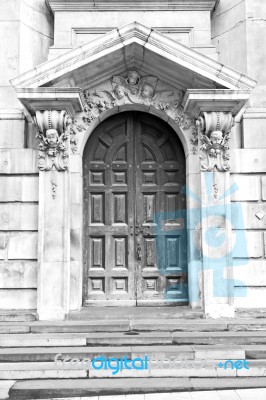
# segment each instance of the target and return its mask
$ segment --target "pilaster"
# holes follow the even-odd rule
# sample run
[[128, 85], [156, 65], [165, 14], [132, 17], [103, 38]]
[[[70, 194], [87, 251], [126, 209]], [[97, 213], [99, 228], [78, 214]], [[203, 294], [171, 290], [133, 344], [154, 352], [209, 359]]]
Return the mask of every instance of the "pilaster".
[[194, 212], [196, 218], [189, 218], [195, 226], [190, 226], [195, 235], [190, 235], [190, 247], [201, 261], [200, 282], [201, 280], [201, 299], [205, 314], [213, 318], [234, 316], [234, 291], [233, 258], [232, 253], [237, 241], [231, 216], [233, 204], [231, 204], [231, 194], [236, 189], [230, 185], [230, 132], [234, 122], [234, 117], [241, 109], [247, 100], [249, 93], [230, 90], [188, 90], [183, 101], [186, 112], [195, 118], [198, 130], [198, 155], [200, 162], [199, 184], [200, 188], [200, 208]]
[[38, 276], [37, 311], [40, 320], [63, 320], [70, 309], [70, 288], [71, 272], [70, 247], [71, 225], [70, 221], [71, 215], [71, 202], [69, 161], [70, 157], [71, 137], [73, 126], [73, 119], [75, 112], [83, 109], [78, 89], [65, 89], [41, 88], [32, 90], [20, 90], [18, 96], [31, 114], [38, 130], [39, 148], [38, 160], [39, 176], [39, 210], [38, 233]]

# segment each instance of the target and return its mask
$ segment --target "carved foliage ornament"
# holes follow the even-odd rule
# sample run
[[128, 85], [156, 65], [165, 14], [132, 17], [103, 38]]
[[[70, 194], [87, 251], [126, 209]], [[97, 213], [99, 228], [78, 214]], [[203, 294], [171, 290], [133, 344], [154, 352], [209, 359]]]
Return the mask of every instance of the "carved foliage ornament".
[[104, 90], [85, 90], [84, 94], [86, 101], [86, 105], [84, 109], [85, 114], [82, 120], [89, 125], [103, 112], [116, 106], [120, 106], [126, 104], [143, 104], [148, 106], [152, 106], [164, 112], [169, 116], [183, 129], [192, 131], [192, 141], [193, 147], [192, 151], [195, 152], [196, 150], [195, 146], [196, 142], [197, 131], [195, 123], [185, 114], [181, 105], [184, 94], [182, 90], [165, 90], [155, 91], [158, 83], [158, 78], [154, 76], [147, 76], [141, 77], [137, 70], [128, 70], [125, 78], [122, 76], [115, 76], [111, 79], [112, 91]]
[[197, 122], [199, 130], [200, 149], [201, 167], [201, 171], [227, 171], [230, 169], [229, 162], [230, 157], [229, 150], [229, 142], [231, 129], [234, 124], [234, 119], [231, 113], [217, 112], [203, 112]]

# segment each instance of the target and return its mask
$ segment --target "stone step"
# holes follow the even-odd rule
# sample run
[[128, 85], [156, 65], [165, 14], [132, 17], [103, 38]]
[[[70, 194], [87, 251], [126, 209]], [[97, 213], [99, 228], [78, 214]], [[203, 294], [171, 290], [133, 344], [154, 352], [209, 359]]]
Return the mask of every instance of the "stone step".
[[28, 362], [53, 361], [57, 354], [62, 354], [61, 359], [69, 355], [72, 358], [93, 358], [97, 356], [104, 355], [107, 357], [114, 357], [119, 358], [125, 355], [129, 358], [142, 357], [147, 355], [151, 358], [166, 357], [166, 358], [173, 357], [177, 359], [191, 360], [194, 359], [210, 359], [215, 360], [238, 359], [266, 359], [265, 347], [259, 346], [230, 346], [226, 347], [222, 346], [194, 345], [192, 346], [166, 345], [148, 346], [114, 346], [92, 347], [87, 346], [78, 347], [74, 346], [70, 347], [26, 347], [0, 348], [0, 362]]
[[39, 347], [43, 346], [47, 347], [64, 346], [111, 346], [140, 345], [144, 346], [151, 345], [169, 345], [173, 344], [182, 345], [191, 345], [202, 344], [211, 345], [224, 344], [225, 346], [232, 345], [262, 344], [266, 343], [266, 331], [244, 331], [231, 332], [227, 331], [219, 332], [156, 332], [144, 332], [128, 331], [126, 332], [110, 332], [58, 333], [43, 333], [27, 334], [2, 334], [0, 337], [0, 347], [31, 347], [35, 346]]
[[[190, 346], [180, 346], [172, 345], [170, 346], [150, 346], [146, 347], [142, 346], [123, 346], [85, 347], [52, 347], [48, 348], [44, 347], [37, 347], [31, 348], [27, 347], [17, 348], [4, 348], [0, 349], [0, 362], [8, 362], [53, 361], [55, 356], [62, 353], [62, 357], [69, 355], [72, 358], [93, 358], [97, 356], [104, 355], [107, 357], [114, 357], [119, 358], [125, 355], [129, 358], [147, 355], [151, 357], [156, 357], [158, 354], [162, 357], [166, 357], [173, 356], [180, 359], [194, 359], [194, 349]], [[243, 349], [231, 349], [230, 355], [239, 358], [245, 355]]]
[[111, 368], [98, 370], [92, 367], [91, 362], [78, 362], [72, 363], [68, 362], [64, 363], [45, 362], [9, 363], [0, 363], [0, 380], [10, 379], [14, 380], [35, 379], [64, 378], [80, 378], [84, 377], [93, 378], [101, 378], [120, 379], [128, 377], [134, 378], [157, 377], [249, 377], [261, 377], [265, 376], [266, 368], [266, 360], [251, 360], [246, 364], [248, 368], [237, 369], [232, 368], [231, 364], [226, 364], [226, 368], [217, 360], [191, 360], [187, 361], [179, 360], [172, 360], [172, 363], [168, 360], [150, 360], [148, 364], [149, 368], [141, 370], [131, 369], [124, 369], [115, 371]]
[[37, 318], [37, 314], [36, 310], [32, 309], [26, 310], [11, 310], [9, 309], [5, 310], [1, 309], [0, 312], [0, 321], [7, 322], [16, 322], [35, 321]]
[[181, 305], [177, 307], [169, 305], [162, 307], [146, 307], [148, 306], [140, 307], [91, 307], [91, 306], [82, 308], [79, 312], [71, 312], [66, 319], [71, 320], [79, 321], [100, 320], [112, 320], [128, 319], [132, 320], [159, 319], [171, 320], [182, 319], [191, 321], [192, 320], [200, 320], [205, 316], [201, 310], [191, 309], [190, 306], [183, 306]]
[[222, 320], [218, 321], [208, 320], [192, 320], [190, 321], [182, 319], [178, 320], [166, 320], [160, 319], [132, 320], [128, 319], [122, 320], [102, 320], [80, 321], [65, 321], [45, 322], [39, 321], [18, 323], [4, 322], [0, 322], [0, 333], [73, 333], [106, 332], [127, 332], [131, 331], [138, 332], [219, 332], [227, 331], [229, 332], [248, 331], [266, 331], [266, 319], [261, 319], [258, 323], [258, 320], [249, 320], [248, 323], [243, 319], [234, 321], [230, 320]]
[[66, 398], [105, 395], [136, 394], [141, 393], [176, 392], [187, 391], [242, 388], [261, 388], [266, 387], [266, 377], [253, 378], [249, 377], [241, 378], [230, 377], [222, 378], [176, 378], [178, 377], [170, 378], [165, 377], [164, 379], [152, 378], [130, 378], [110, 379], [106, 378], [98, 379], [66, 379], [28, 380], [16, 382], [11, 388], [9, 392], [10, 400], [48, 399], [68, 397]]

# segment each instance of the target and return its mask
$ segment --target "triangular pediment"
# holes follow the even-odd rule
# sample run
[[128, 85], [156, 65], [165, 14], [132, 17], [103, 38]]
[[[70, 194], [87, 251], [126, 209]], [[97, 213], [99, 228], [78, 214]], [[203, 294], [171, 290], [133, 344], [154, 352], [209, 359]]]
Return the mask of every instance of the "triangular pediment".
[[139, 23], [135, 22], [112, 31], [93, 41], [82, 45], [54, 59], [50, 60], [11, 80], [12, 85], [16, 88], [62, 87], [67, 85], [84, 89], [94, 87], [115, 75], [123, 75], [124, 71], [131, 69], [137, 69], [144, 74], [155, 75], [159, 79], [181, 90], [192, 89], [234, 89], [250, 90], [256, 85], [255, 81], [186, 46], [166, 37], [158, 32]]

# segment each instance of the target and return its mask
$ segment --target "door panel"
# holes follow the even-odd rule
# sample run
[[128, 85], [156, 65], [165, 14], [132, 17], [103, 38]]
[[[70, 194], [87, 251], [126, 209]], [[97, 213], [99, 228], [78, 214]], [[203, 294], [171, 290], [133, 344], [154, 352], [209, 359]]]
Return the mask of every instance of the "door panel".
[[93, 133], [86, 146], [84, 154], [84, 230], [85, 234], [84, 249], [85, 270], [84, 279], [84, 304], [101, 305], [162, 305], [183, 302], [187, 302], [186, 241], [185, 212], [179, 210], [185, 210], [185, 196], [180, 192], [185, 183], [185, 160], [181, 143], [176, 135], [167, 125], [157, 118], [141, 113], [122, 113], [103, 122]]

